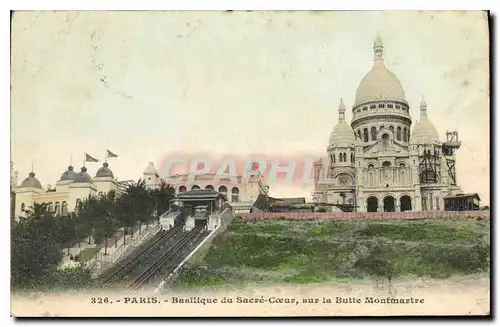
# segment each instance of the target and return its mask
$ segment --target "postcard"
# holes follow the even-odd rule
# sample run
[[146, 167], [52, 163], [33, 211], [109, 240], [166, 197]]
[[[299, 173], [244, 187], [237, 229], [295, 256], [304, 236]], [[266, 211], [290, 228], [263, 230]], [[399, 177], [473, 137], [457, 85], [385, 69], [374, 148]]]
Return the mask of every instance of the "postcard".
[[490, 17], [486, 11], [225, 11], [13, 11], [11, 22], [11, 316], [17, 317], [244, 317], [490, 316]]

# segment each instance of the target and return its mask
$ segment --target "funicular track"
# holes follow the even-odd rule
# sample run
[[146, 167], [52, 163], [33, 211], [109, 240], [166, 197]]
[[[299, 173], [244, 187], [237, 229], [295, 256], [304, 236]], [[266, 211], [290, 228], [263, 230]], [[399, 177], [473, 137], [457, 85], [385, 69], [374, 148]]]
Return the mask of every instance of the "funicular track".
[[163, 248], [173, 246], [176, 242], [178, 235], [182, 233], [182, 227], [175, 227], [167, 231], [160, 231], [149, 241], [142, 245], [128, 257], [123, 259], [114, 267], [104, 273], [100, 279], [103, 284], [110, 284], [115, 283], [127, 277], [140, 274], [139, 270], [153, 258], [151, 257], [157, 257]]
[[202, 226], [198, 226], [190, 231], [182, 235], [175, 244], [164, 253], [151, 265], [145, 270], [130, 284], [129, 288], [136, 290], [141, 288], [152, 281], [156, 281], [157, 279], [165, 276], [172, 272], [183, 259], [187, 251], [191, 251], [193, 246], [195, 246], [200, 243], [202, 239], [206, 236], [205, 228]]

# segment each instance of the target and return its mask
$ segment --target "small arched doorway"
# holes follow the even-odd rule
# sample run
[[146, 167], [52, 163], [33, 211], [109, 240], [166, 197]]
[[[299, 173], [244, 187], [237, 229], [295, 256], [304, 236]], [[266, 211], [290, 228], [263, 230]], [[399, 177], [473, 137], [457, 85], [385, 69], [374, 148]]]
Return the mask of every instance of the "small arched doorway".
[[367, 205], [367, 212], [377, 212], [378, 206], [378, 200], [376, 197], [370, 196], [372, 197], [368, 197], [366, 201]]
[[401, 212], [407, 211], [411, 211], [412, 210], [412, 206], [411, 199], [409, 196], [405, 195], [406, 196], [402, 196], [400, 199]]
[[384, 212], [394, 212], [395, 210], [395, 201], [394, 197], [390, 196], [386, 196], [384, 199]]
[[231, 198], [231, 202], [238, 202], [239, 200], [239, 189], [237, 187], [233, 187], [232, 190], [231, 195], [232, 193]]

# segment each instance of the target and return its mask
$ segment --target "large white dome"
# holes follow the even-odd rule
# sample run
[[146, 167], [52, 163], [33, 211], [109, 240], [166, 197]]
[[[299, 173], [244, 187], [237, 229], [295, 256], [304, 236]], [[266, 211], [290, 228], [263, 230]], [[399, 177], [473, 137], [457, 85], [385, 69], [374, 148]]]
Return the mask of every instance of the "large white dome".
[[356, 93], [355, 106], [364, 103], [371, 101], [384, 100], [402, 101], [406, 103], [404, 89], [397, 77], [390, 71], [386, 67], [383, 61], [377, 60], [370, 71], [365, 76], [360, 83]]
[[371, 101], [385, 100], [400, 101], [406, 102], [404, 90], [398, 78], [385, 66], [383, 54], [383, 46], [382, 41], [378, 36], [374, 43], [374, 61], [372, 69], [367, 73], [360, 83], [356, 93], [355, 106]]

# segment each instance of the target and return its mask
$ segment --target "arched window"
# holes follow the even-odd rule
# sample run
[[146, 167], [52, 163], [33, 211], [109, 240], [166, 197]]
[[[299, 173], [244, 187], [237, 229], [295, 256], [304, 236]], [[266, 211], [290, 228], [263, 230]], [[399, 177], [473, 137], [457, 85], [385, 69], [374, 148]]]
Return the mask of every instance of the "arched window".
[[406, 185], [406, 167], [404, 163], [401, 163], [399, 167], [400, 169], [400, 174], [399, 179], [400, 185]]
[[439, 199], [439, 197], [435, 197], [436, 206], [436, 210], [440, 210]]
[[68, 202], [64, 201], [63, 200], [61, 208], [61, 212], [62, 214], [66, 214], [67, 212], [67, 203]]
[[433, 210], [433, 200], [432, 193], [429, 193], [429, 209], [432, 210]]
[[205, 188], [205, 190], [212, 190], [213, 192], [214, 188], [212, 185], [207, 185]]
[[343, 153], [343, 162], [347, 162], [346, 157], [346, 153]]
[[351, 153], [351, 162], [354, 163], [355, 161], [355, 157], [354, 153]]
[[231, 202], [238, 202], [239, 200], [239, 189], [237, 187], [233, 187], [232, 189], [231, 196]]
[[396, 137], [397, 141], [401, 141], [401, 127], [397, 127]]
[[364, 142], [368, 142], [368, 130], [366, 127], [364, 130]]
[[394, 105], [390, 103], [386, 106], [389, 108], [393, 108], [394, 106]]
[[427, 199], [426, 197], [422, 197], [422, 211], [426, 211], [427, 209]]
[[361, 131], [362, 130], [358, 130], [358, 137], [361, 141], [362, 140]]
[[49, 202], [47, 206], [47, 211], [49, 212], [53, 212], [53, 203], [51, 202]]
[[25, 203], [22, 203], [21, 206], [21, 211], [24, 212], [25, 210]]
[[331, 154], [331, 162], [334, 163], [336, 162], [335, 154]]
[[375, 104], [371, 104], [370, 107], [370, 109], [376, 109], [376, 105]]
[[191, 190], [200, 190], [200, 186], [198, 185], [193, 185]]
[[56, 215], [59, 215], [60, 213], [60, 206], [59, 202], [56, 202], [55, 205], [55, 211]]
[[407, 142], [407, 129], [405, 126], [403, 129], [403, 141], [406, 142]]
[[372, 127], [371, 130], [371, 140], [374, 141], [376, 140], [377, 135], [377, 131], [376, 127]]
[[224, 186], [220, 186], [219, 189], [219, 193], [224, 194], [222, 195], [227, 195], [227, 187], [223, 185]]
[[382, 104], [382, 103], [377, 106], [380, 108], [384, 108], [385, 107], [384, 104]]
[[371, 163], [368, 167], [368, 182], [369, 186], [374, 186], [375, 182], [374, 181], [374, 167]]
[[178, 192], [181, 193], [186, 192], [187, 190], [186, 186], [183, 185], [179, 187]]
[[389, 135], [386, 133], [385, 132], [382, 136], [382, 145], [384, 150], [387, 150], [389, 145]]
[[394, 127], [392, 126], [390, 126], [389, 129], [392, 135], [394, 135]]

